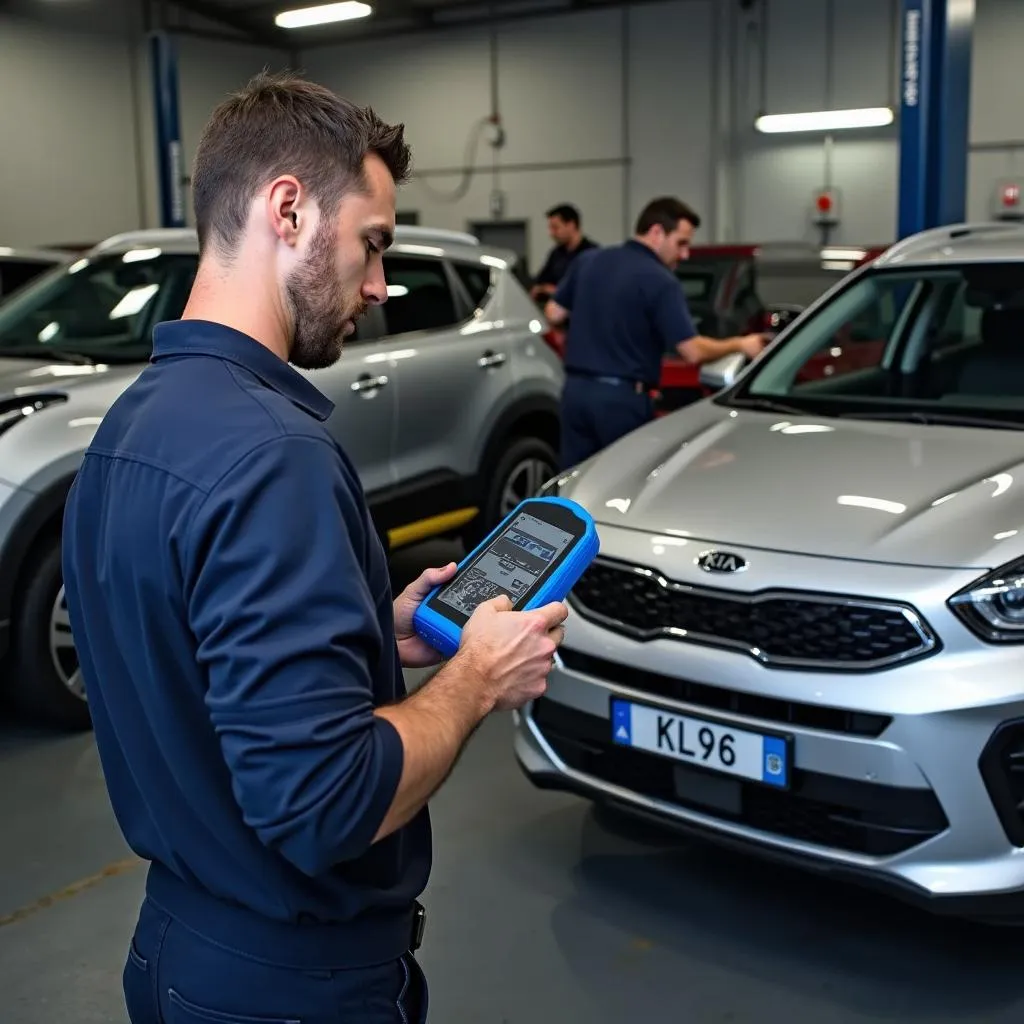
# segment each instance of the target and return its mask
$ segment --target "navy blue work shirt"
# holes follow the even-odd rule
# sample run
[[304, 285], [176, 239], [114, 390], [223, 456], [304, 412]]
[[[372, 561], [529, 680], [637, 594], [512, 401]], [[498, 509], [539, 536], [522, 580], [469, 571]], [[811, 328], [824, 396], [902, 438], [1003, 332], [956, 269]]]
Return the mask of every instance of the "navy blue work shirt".
[[621, 245], [588, 251], [577, 257], [553, 299], [571, 313], [564, 354], [565, 371], [595, 376], [614, 376], [655, 386], [660, 378], [662, 358], [679, 343], [697, 335], [680, 282], [649, 247], [631, 239]]
[[65, 514], [63, 568], [71, 622], [113, 809], [131, 849], [198, 889], [284, 924], [333, 924], [410, 908], [429, 878], [431, 838], [427, 811], [375, 845], [371, 843], [395, 795], [403, 767], [403, 747], [396, 729], [372, 711], [404, 695], [387, 560], [367, 511], [356, 471], [324, 427], [333, 405], [311, 382], [252, 338], [211, 322], [181, 321], [157, 325], [152, 362], [107, 412], [73, 485]]

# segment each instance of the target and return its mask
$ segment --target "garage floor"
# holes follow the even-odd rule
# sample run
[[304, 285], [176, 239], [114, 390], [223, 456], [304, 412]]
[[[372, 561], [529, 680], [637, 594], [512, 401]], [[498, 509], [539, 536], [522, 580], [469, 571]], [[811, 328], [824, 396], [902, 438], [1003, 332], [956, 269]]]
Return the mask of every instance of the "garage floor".
[[[1018, 1022], [1024, 1018], [1024, 934], [935, 920], [874, 895], [833, 885], [609, 819], [575, 798], [537, 792], [521, 777], [510, 752], [510, 721], [502, 717], [484, 724], [433, 807], [436, 867], [426, 898], [430, 923], [422, 959], [432, 985], [431, 1020], [440, 1024], [630, 1024], [657, 1020], [694, 1024], [812, 1022]], [[56, 737], [7, 726], [0, 734], [0, 1017], [3, 1024], [124, 1024], [119, 972], [145, 879], [142, 867], [129, 855], [112, 820], [90, 736]], [[445, 545], [431, 545], [396, 559], [396, 583], [403, 583], [423, 564], [441, 564], [454, 554]]]

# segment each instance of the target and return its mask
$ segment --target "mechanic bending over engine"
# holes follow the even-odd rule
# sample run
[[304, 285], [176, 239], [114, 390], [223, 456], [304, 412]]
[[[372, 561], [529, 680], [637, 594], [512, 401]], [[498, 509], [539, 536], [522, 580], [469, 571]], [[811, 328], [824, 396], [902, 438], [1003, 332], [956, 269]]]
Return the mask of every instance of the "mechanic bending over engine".
[[688, 254], [694, 232], [701, 219], [691, 207], [675, 197], [660, 197], [649, 202], [637, 218], [634, 237], [618, 246], [589, 250], [578, 257], [544, 311], [553, 327], [569, 322], [565, 353], [566, 379], [561, 400], [561, 461], [564, 469], [577, 464], [654, 418], [650, 392], [658, 386], [664, 353], [673, 350], [686, 361], [698, 365], [739, 351], [754, 359], [768, 341], [760, 332], [718, 340], [700, 335], [694, 326], [681, 285], [672, 271]]

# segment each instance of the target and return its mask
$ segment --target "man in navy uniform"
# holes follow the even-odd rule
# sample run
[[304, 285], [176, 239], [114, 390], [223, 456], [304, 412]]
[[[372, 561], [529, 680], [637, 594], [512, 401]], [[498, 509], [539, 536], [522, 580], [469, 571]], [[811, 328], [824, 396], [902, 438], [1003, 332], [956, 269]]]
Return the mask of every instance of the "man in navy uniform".
[[767, 339], [758, 333], [717, 340], [700, 335], [694, 327], [681, 285], [672, 271], [687, 256], [695, 229], [701, 225], [699, 215], [676, 197], [664, 197], [651, 200], [637, 218], [634, 237], [621, 245], [581, 253], [544, 311], [553, 327], [569, 321], [564, 359], [566, 376], [561, 405], [561, 459], [564, 469], [574, 466], [650, 420], [654, 414], [649, 392], [657, 386], [664, 354], [672, 349], [688, 362], [699, 364], [739, 351], [752, 358], [759, 354]]
[[361, 312], [387, 298], [382, 256], [395, 230], [395, 185], [407, 176], [410, 158], [402, 130], [296, 76], [260, 76], [215, 110], [200, 142], [192, 181], [200, 250], [198, 274], [182, 319], [156, 326], [152, 362], [110, 409], [84, 459], [66, 504], [63, 578], [101, 761], [116, 818], [134, 852], [150, 862], [145, 897], [124, 966], [125, 999], [132, 1024], [168, 1021], [316, 1021], [325, 1024], [409, 1024], [426, 1019], [426, 983], [413, 955], [422, 935], [421, 894], [431, 866], [431, 830], [426, 806], [482, 717], [540, 696], [562, 634], [563, 604], [516, 613], [506, 597], [483, 603], [465, 625], [461, 649], [429, 682], [407, 697], [401, 669], [440, 660], [412, 631], [412, 613], [433, 584], [450, 579], [455, 567], [428, 570], [393, 602], [386, 559], [352, 464], [325, 426], [333, 405], [299, 369], [315, 370], [335, 363]]

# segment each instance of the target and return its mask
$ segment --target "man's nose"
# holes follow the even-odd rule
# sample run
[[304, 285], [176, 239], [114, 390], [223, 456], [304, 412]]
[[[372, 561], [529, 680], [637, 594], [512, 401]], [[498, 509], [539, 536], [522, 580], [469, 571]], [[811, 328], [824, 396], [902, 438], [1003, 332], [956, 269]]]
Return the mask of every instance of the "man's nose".
[[362, 290], [364, 300], [373, 305], [383, 304], [387, 298], [387, 287], [383, 267], [379, 266], [371, 271], [364, 280]]

